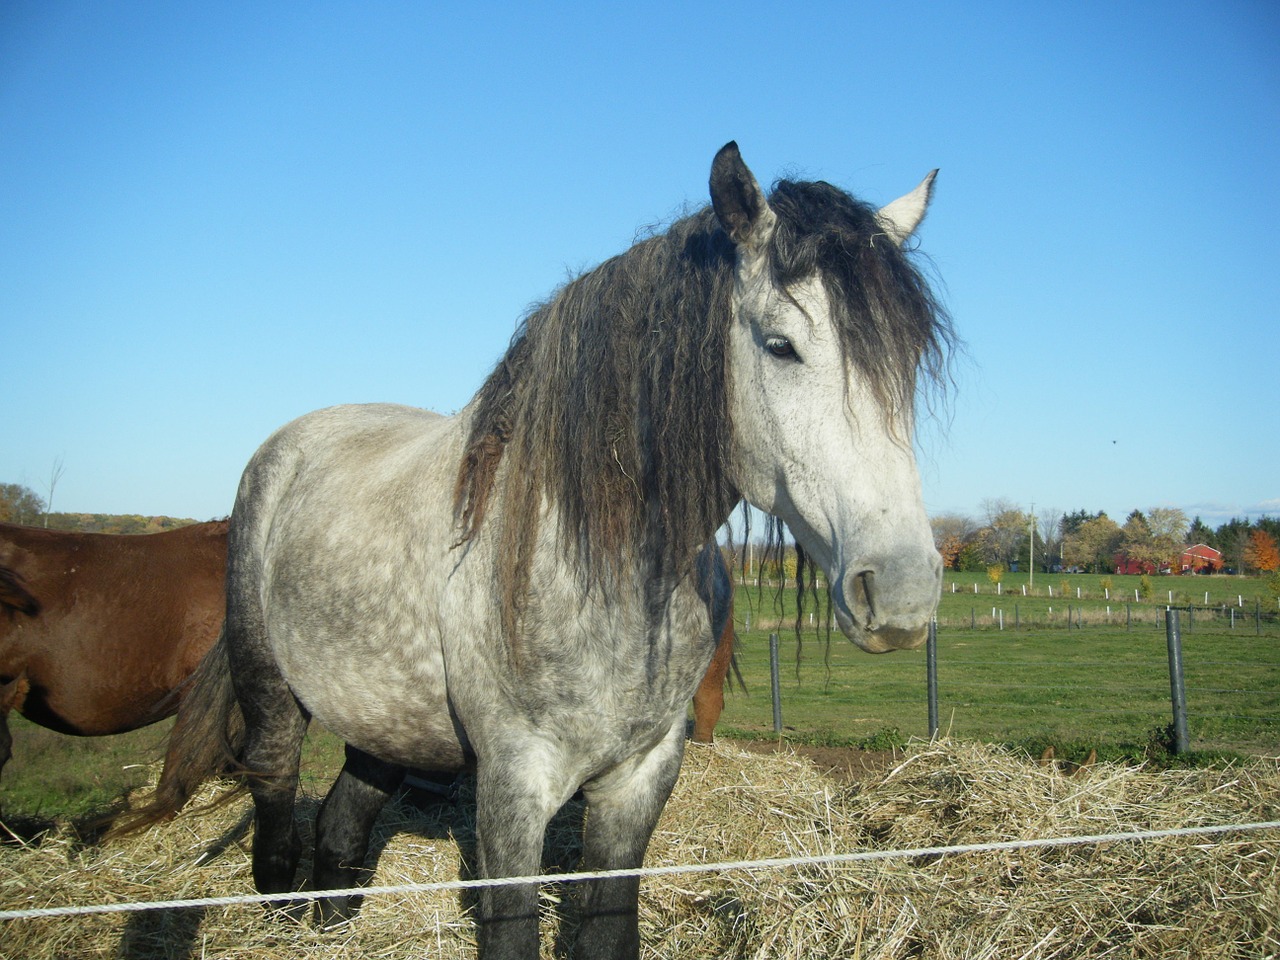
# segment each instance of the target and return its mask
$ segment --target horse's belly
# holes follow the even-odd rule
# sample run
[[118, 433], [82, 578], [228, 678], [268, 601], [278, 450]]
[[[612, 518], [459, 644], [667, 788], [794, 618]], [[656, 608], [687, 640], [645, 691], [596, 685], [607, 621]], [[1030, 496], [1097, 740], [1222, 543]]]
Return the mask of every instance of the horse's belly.
[[348, 743], [385, 760], [421, 769], [452, 770], [465, 765], [468, 752], [465, 737], [450, 710], [439, 660], [402, 662], [365, 656], [338, 656], [315, 659], [320, 669], [294, 668], [285, 672], [292, 689], [320, 725]]

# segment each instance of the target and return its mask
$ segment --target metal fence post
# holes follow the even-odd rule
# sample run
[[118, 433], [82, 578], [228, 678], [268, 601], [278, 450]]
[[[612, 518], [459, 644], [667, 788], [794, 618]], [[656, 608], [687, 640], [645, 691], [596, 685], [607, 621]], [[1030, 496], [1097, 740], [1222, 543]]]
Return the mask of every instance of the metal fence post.
[[926, 648], [927, 676], [928, 714], [928, 726], [930, 740], [936, 738], [939, 728], [937, 686], [937, 622], [935, 617], [929, 623]]
[[780, 695], [779, 639], [777, 633], [771, 633], [769, 637], [772, 705], [773, 713], [773, 727], [775, 734], [781, 735], [782, 729], [782, 719]]
[[1185, 691], [1182, 659], [1181, 636], [1178, 611], [1170, 607], [1166, 616], [1166, 628], [1174, 733], [1174, 752], [1179, 755], [1188, 751], [1188, 738]]

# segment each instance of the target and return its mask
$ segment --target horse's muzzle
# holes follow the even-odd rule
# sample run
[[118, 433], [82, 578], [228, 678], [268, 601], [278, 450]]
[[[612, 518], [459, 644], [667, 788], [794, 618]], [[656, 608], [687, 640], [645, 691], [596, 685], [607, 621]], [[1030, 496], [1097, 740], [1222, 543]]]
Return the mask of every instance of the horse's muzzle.
[[838, 625], [848, 638], [865, 652], [876, 653], [917, 648], [926, 641], [929, 623], [935, 612], [940, 593], [942, 569], [941, 558], [935, 551], [911, 564], [891, 561], [873, 565], [861, 565], [837, 581], [833, 594], [833, 604]]

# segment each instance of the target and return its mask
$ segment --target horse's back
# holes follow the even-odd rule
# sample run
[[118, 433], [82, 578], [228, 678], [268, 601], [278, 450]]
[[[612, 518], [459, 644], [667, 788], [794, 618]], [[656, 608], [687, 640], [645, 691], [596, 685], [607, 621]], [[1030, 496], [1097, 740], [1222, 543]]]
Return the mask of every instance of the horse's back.
[[282, 538], [364, 539], [360, 528], [388, 522], [403, 529], [405, 515], [425, 502], [438, 507], [451, 479], [442, 446], [446, 446], [452, 420], [427, 410], [394, 404], [361, 404], [330, 407], [308, 413], [281, 427], [262, 444], [244, 471], [233, 515], [232, 550], [241, 558], [247, 550], [265, 552], [264, 536], [269, 528], [274, 542]]

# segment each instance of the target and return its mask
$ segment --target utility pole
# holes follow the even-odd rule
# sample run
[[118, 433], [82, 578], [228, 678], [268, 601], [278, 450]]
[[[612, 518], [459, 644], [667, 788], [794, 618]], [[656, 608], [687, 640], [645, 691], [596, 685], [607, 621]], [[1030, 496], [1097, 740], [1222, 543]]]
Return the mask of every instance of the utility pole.
[[1034, 510], [1036, 505], [1032, 501], [1029, 521], [1030, 535], [1030, 542], [1029, 565], [1030, 587], [1033, 592], [1034, 586], [1034, 543], [1036, 522]]

